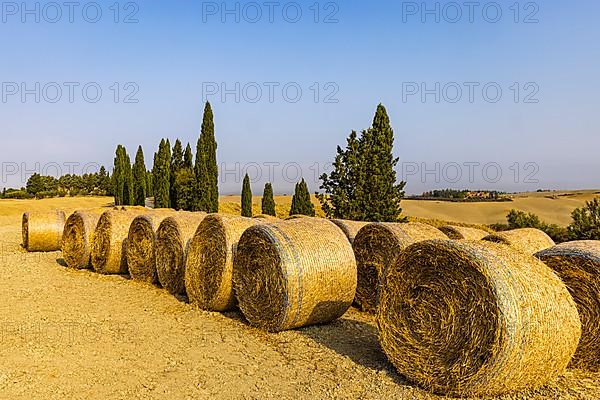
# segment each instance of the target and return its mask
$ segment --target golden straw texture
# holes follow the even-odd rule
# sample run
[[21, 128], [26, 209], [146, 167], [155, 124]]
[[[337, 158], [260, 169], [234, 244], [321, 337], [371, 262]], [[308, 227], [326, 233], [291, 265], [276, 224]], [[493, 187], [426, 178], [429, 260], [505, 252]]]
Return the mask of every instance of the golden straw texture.
[[551, 247], [555, 245], [555, 242], [544, 232], [538, 229], [532, 228], [524, 228], [501, 232], [500, 232], [486, 236], [483, 240], [507, 245], [516, 250], [532, 255], [540, 251]]
[[534, 257], [495, 243], [446, 240], [423, 241], [408, 247], [388, 270], [384, 278], [377, 318], [382, 348], [401, 374], [410, 380], [433, 392], [455, 396], [476, 396], [499, 395], [542, 386], [552, 381], [565, 370], [577, 346], [581, 331], [581, 326], [575, 305], [564, 284], [551, 270]]
[[94, 232], [94, 236], [92, 246], [92, 266], [95, 271], [102, 274], [128, 274], [126, 255], [127, 239], [130, 225], [134, 218], [148, 212], [148, 209], [134, 208], [127, 209], [115, 209], [104, 212], [101, 216]]
[[280, 219], [274, 216], [269, 215], [265, 214], [260, 214], [252, 217], [252, 218], [257, 219], [265, 220], [275, 222], [275, 221], [279, 221]]
[[356, 264], [351, 245], [341, 230], [328, 220], [316, 218], [300, 218], [273, 224], [259, 225], [247, 229], [240, 239], [234, 261], [233, 283], [240, 309], [251, 325], [270, 331], [281, 331], [313, 324], [329, 322], [343, 315], [351, 305], [355, 294], [356, 284]]
[[158, 278], [161, 285], [172, 294], [177, 295], [182, 295], [186, 293], [185, 286], [185, 264], [190, 242], [199, 225], [206, 216], [203, 212], [180, 212], [175, 215], [167, 218], [163, 220], [158, 229], [156, 247], [156, 266]]
[[455, 240], [480, 240], [489, 235], [489, 233], [483, 230], [475, 228], [449, 225], [445, 225], [438, 228], [449, 237], [448, 238]]
[[127, 261], [129, 273], [132, 279], [148, 283], [158, 283], [158, 278], [156, 270], [155, 251], [158, 227], [165, 218], [175, 215], [176, 211], [168, 209], [156, 209], [147, 214], [136, 217], [131, 223], [128, 234], [127, 249]]
[[190, 244], [185, 271], [185, 281], [186, 289], [190, 302], [196, 304], [203, 309], [211, 311], [224, 311], [229, 310], [235, 306], [235, 299], [233, 291], [232, 275], [233, 271], [233, 258], [241, 235], [248, 228], [268, 221], [261, 219], [255, 219], [219, 214], [211, 214], [205, 218], [199, 226]]
[[294, 214], [296, 215], [292, 215], [285, 218], [284, 220], [291, 220], [303, 218], [313, 218], [302, 214]]
[[93, 238], [93, 234], [101, 215], [107, 209], [97, 208], [99, 209], [80, 210], [75, 212], [69, 216], [65, 224], [62, 239], [62, 252], [63, 258], [69, 268], [80, 269], [87, 269], [91, 267], [91, 253]]
[[62, 235], [65, 223], [65, 214], [61, 209], [48, 212], [27, 212], [23, 214], [22, 221], [22, 237], [23, 247], [30, 252], [49, 252], [61, 250], [61, 243]]
[[408, 245], [421, 241], [431, 239], [447, 239], [446, 235], [436, 228], [426, 224], [425, 223], [376, 223], [368, 224], [359, 231], [354, 240], [353, 247], [358, 267], [358, 285], [355, 301], [363, 311], [372, 311], [376, 309], [381, 276], [385, 271]]
[[366, 222], [345, 220], [339, 219], [330, 220], [341, 229], [344, 233], [350, 242], [352, 244], [359, 230], [369, 223]]
[[566, 285], [577, 306], [582, 326], [582, 336], [570, 366], [576, 368], [588, 369], [596, 372], [600, 370], [600, 241], [574, 241], [560, 244], [552, 248], [541, 251], [535, 255], [555, 271]]

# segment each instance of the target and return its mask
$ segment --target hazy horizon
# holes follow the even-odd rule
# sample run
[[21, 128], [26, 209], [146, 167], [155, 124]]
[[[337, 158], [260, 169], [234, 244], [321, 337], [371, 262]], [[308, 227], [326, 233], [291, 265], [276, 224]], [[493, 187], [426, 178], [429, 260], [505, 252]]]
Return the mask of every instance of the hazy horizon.
[[505, 1], [481, 3], [473, 10], [454, 2], [419, 2], [282, 2], [272, 10], [260, 2], [98, 2], [102, 14], [82, 3], [74, 10], [52, 8], [51, 2], [26, 3], [31, 11], [2, 6], [0, 43], [5, 57], [0, 68], [2, 79], [0, 160], [2, 164], [0, 187], [21, 187], [33, 171], [53, 175], [91, 171], [104, 164], [110, 171], [117, 143], [125, 145], [132, 159], [138, 146], [142, 144], [149, 169], [161, 137], [189, 142], [195, 150], [205, 99], [211, 102], [215, 118], [221, 193], [239, 193], [245, 171], [253, 178], [253, 193], [260, 194], [265, 181], [273, 181], [275, 193], [288, 193], [303, 175], [312, 193], [319, 188], [318, 174], [328, 170], [338, 144], [343, 146], [350, 131], [369, 128], [378, 102], [386, 105], [395, 134], [395, 155], [400, 158], [397, 178], [407, 180], [407, 195], [442, 188], [495, 190], [517, 192], [551, 189], [573, 190], [600, 187], [599, 127], [597, 66], [600, 59], [598, 16], [600, 4], [590, 1], [563, 2], [555, 0], [541, 3]]

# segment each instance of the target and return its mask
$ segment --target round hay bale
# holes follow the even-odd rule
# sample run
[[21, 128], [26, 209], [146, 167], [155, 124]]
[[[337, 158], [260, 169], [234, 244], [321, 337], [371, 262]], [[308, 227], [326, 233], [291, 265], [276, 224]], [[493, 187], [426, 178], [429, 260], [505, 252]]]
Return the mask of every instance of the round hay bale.
[[539, 252], [534, 255], [556, 272], [566, 285], [577, 306], [582, 326], [582, 335], [577, 349], [570, 365], [575, 368], [587, 369], [596, 372], [600, 370], [600, 241], [574, 241], [560, 244], [554, 247]]
[[128, 274], [126, 254], [127, 240], [130, 225], [134, 218], [148, 211], [140, 209], [127, 209], [125, 210], [110, 210], [103, 213], [100, 218], [94, 232], [94, 236], [92, 246], [92, 266], [95, 271], [102, 274]]
[[60, 250], [63, 231], [65, 223], [65, 213], [61, 209], [48, 212], [25, 212], [22, 217], [22, 244], [25, 249], [30, 252], [51, 252]]
[[61, 247], [63, 258], [69, 268], [80, 269], [87, 269], [91, 267], [91, 253], [93, 238], [93, 234], [102, 213], [107, 210], [99, 209], [79, 210], [70, 215], [65, 224], [62, 239], [62, 245]]
[[185, 271], [185, 284], [188, 297], [191, 303], [197, 304], [200, 308], [211, 311], [224, 311], [229, 310], [235, 306], [235, 299], [232, 280], [233, 268], [233, 260], [240, 237], [246, 229], [252, 226], [266, 222], [265, 220], [218, 214], [211, 214], [205, 218], [199, 226], [190, 244]]
[[131, 223], [128, 234], [127, 247], [127, 261], [129, 273], [132, 279], [148, 283], [158, 283], [158, 278], [156, 270], [155, 255], [155, 247], [158, 227], [164, 219], [175, 214], [174, 210], [163, 209], [159, 210], [155, 210], [148, 214], [138, 216]]
[[330, 220], [341, 229], [344, 233], [352, 245], [359, 230], [369, 223], [368, 222], [358, 221], [354, 221], [337, 219]]
[[447, 239], [421, 242], [408, 247], [388, 270], [384, 278], [377, 318], [382, 348], [399, 372], [410, 380], [435, 393], [457, 396], [491, 396], [539, 387], [551, 381], [564, 371], [577, 347], [581, 328], [575, 305], [564, 284], [548, 267], [533, 257], [498, 244], [482, 242], [453, 241]]
[[185, 286], [185, 264], [190, 242], [199, 225], [206, 216], [206, 214], [201, 212], [196, 213], [192, 212], [181, 212], [176, 215], [169, 217], [162, 221], [157, 231], [156, 252], [156, 266], [159, 283], [169, 292], [174, 295], [182, 295], [186, 293]]
[[551, 247], [555, 245], [555, 242], [544, 232], [538, 229], [532, 228], [522, 228], [513, 230], [495, 233], [484, 237], [482, 240], [503, 244], [511, 247], [516, 250], [532, 255], [540, 251]]
[[356, 288], [356, 263], [351, 246], [341, 230], [328, 220], [316, 218], [300, 218], [274, 224], [258, 225], [248, 228], [240, 239], [234, 261], [233, 282], [240, 309], [251, 325], [275, 332], [315, 324], [329, 322], [342, 316], [352, 304]]
[[358, 284], [355, 301], [363, 311], [373, 311], [377, 308], [379, 287], [381, 282], [381, 276], [407, 246], [420, 241], [432, 239], [447, 239], [446, 235], [436, 228], [430, 225], [414, 222], [408, 223], [372, 223], [364, 226], [357, 234], [353, 243], [353, 247], [358, 267]]
[[274, 216], [269, 215], [265, 214], [260, 214], [252, 217], [252, 218], [257, 219], [271, 221], [279, 221], [280, 219]]
[[451, 239], [456, 240], [480, 240], [489, 235], [489, 233], [483, 230], [475, 228], [450, 225], [446, 225], [438, 228]]
[[289, 216], [284, 219], [285, 220], [291, 220], [303, 218], [314, 218], [301, 214], [296, 214]]

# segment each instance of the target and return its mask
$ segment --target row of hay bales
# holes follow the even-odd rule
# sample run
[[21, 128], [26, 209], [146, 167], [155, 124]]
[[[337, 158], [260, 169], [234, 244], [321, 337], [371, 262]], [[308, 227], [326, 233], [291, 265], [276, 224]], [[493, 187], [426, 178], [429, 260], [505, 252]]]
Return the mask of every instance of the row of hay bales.
[[274, 332], [332, 321], [345, 313], [354, 301], [364, 310], [376, 312], [382, 349], [401, 374], [432, 392], [455, 395], [494, 395], [542, 386], [557, 377], [568, 366], [597, 370], [600, 360], [600, 242], [574, 242], [557, 246], [541, 231], [526, 229], [493, 234], [471, 228], [449, 226], [438, 229], [419, 223], [370, 223], [299, 217], [284, 221], [265, 217], [252, 219], [226, 215], [133, 209], [74, 213], [66, 222], [63, 237], [63, 255], [68, 265], [77, 268], [91, 267], [101, 273], [129, 273], [133, 279], [160, 284], [175, 295], [187, 293], [190, 302], [210, 311], [225, 311], [238, 307], [251, 325]]

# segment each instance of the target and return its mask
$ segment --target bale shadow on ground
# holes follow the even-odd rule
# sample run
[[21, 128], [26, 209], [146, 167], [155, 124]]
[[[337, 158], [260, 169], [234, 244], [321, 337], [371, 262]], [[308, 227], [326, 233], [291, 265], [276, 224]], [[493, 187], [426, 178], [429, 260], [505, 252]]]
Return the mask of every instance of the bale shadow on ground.
[[399, 384], [406, 386], [414, 386], [407, 379], [397, 373], [394, 367], [388, 360], [379, 343], [377, 329], [374, 322], [363, 320], [350, 316], [345, 316], [328, 324], [311, 326], [300, 329], [298, 332], [308, 338], [334, 351], [340, 355], [348, 358], [355, 363], [372, 370], [385, 372]]
[[57, 258], [56, 261], [56, 263], [63, 267], [68, 268], [68, 266], [66, 262], [63, 258]]

